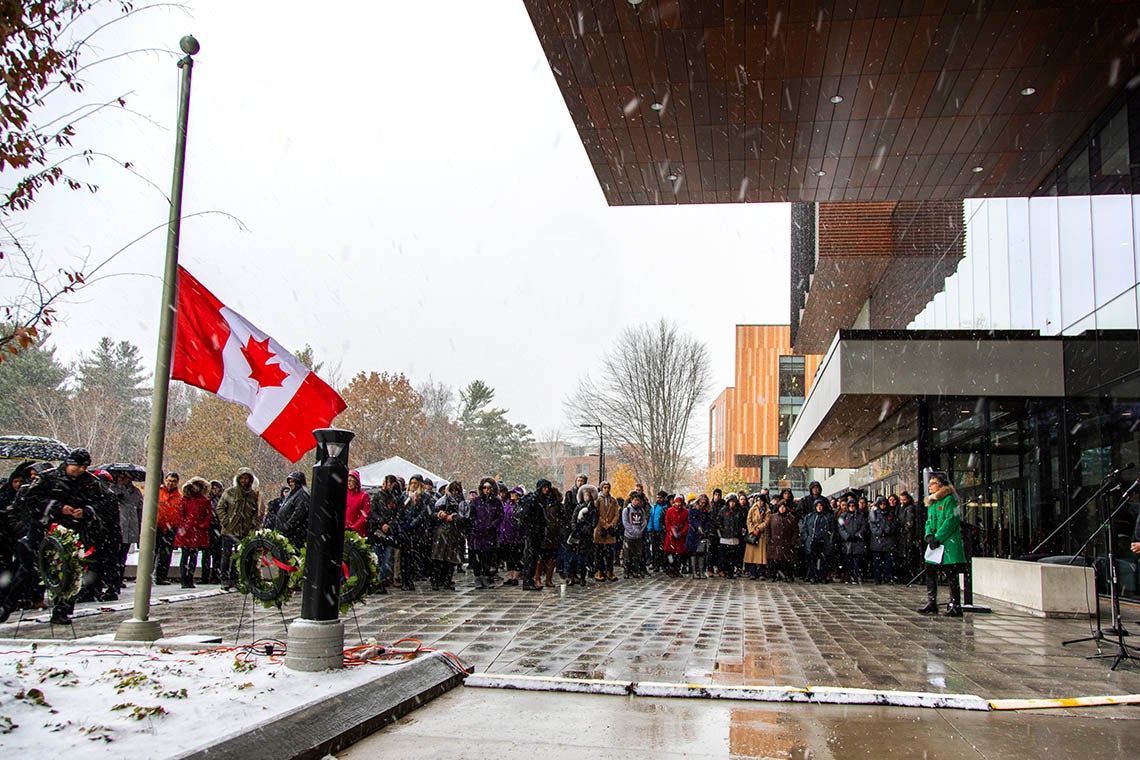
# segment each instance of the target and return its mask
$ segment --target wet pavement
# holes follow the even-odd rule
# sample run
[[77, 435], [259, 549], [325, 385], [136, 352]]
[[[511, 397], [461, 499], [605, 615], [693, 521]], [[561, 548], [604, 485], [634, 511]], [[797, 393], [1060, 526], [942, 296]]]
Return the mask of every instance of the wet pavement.
[[817, 760], [896, 757], [935, 760], [954, 758], [1108, 758], [1134, 756], [1138, 732], [1136, 720], [1112, 718], [1123, 713], [1087, 711], [1082, 715], [990, 713], [904, 708], [797, 705], [743, 705], [739, 703], [507, 691], [457, 688], [336, 756], [342, 760], [359, 760], [380, 756], [408, 758], [487, 758], [531, 760], [537, 757], [582, 760], [625, 758], [799, 758]]
[[[1092, 642], [1063, 647], [1061, 641], [1090, 635], [1091, 621], [1037, 618], [996, 604], [993, 615], [970, 615], [961, 620], [917, 615], [925, 593], [916, 587], [783, 584], [737, 580], [648, 579], [532, 592], [506, 587], [476, 592], [468, 576], [458, 576], [459, 592], [399, 591], [371, 597], [345, 618], [349, 644], [359, 635], [390, 643], [406, 636], [455, 653], [480, 672], [624, 680], [790, 686], [827, 686], [975, 694], [985, 698], [1058, 697], [1140, 693], [1140, 666], [1126, 663], [1113, 672], [1104, 661], [1084, 659], [1097, 651]], [[255, 636], [285, 639], [284, 622], [299, 613], [299, 595], [281, 613], [248, 604], [242, 617], [243, 597], [235, 594], [168, 602], [153, 609], [166, 635], [214, 634], [232, 644], [242, 618], [242, 641], [250, 641], [250, 612], [256, 610]], [[80, 637], [112, 633], [129, 614], [128, 610], [76, 618], [75, 631]], [[24, 621], [21, 637], [67, 636], [71, 630]], [[1123, 619], [1140, 645], [1140, 610], [1128, 606]], [[1139, 707], [1110, 707], [1114, 717], [1140, 718]], [[14, 624], [0, 625], [0, 636], [12, 637]]]

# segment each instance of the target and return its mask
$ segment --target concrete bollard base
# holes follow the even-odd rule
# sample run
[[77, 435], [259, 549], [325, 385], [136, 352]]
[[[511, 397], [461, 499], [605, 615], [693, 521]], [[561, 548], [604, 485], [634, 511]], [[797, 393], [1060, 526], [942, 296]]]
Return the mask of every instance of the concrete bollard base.
[[287, 668], [298, 671], [311, 672], [343, 668], [344, 625], [342, 620], [318, 621], [296, 619], [289, 625], [286, 657], [284, 663]]

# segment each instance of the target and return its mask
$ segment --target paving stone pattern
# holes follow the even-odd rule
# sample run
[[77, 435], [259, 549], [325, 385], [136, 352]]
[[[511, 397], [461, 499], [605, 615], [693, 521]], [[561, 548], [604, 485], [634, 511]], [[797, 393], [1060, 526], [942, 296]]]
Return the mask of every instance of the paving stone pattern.
[[[1113, 673], [1106, 661], [1085, 659], [1097, 650], [1092, 642], [1063, 647], [1060, 641], [1090, 635], [1091, 621], [1043, 619], [998, 606], [992, 615], [968, 614], [963, 620], [921, 616], [914, 610], [924, 602], [924, 592], [916, 587], [780, 584], [745, 580], [651, 578], [530, 593], [511, 586], [476, 592], [469, 576], [458, 576], [459, 592], [399, 591], [371, 597], [345, 618], [350, 645], [360, 634], [388, 644], [406, 636], [455, 653], [480, 672], [648, 681], [804, 686], [833, 686], [976, 694], [985, 698], [1048, 697], [1140, 693], [1140, 667], [1125, 662]], [[233, 643], [244, 598], [238, 594], [159, 605], [152, 612], [167, 636], [214, 633]], [[281, 613], [256, 606], [255, 636], [285, 639], [284, 622], [299, 614], [299, 595]], [[112, 632], [130, 613], [116, 612], [75, 619], [78, 637]], [[70, 629], [24, 623], [21, 637], [71, 636]], [[1129, 607], [1124, 621], [1140, 645], [1140, 615]], [[246, 608], [241, 639], [249, 642], [251, 604]], [[13, 636], [11, 624], [0, 627], [0, 636]]]

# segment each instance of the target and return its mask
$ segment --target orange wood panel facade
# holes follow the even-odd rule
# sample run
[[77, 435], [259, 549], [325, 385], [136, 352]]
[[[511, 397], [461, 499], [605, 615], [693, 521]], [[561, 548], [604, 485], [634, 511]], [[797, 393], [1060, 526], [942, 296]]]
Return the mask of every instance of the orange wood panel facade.
[[[736, 455], [779, 456], [779, 357], [794, 355], [790, 343], [790, 329], [788, 325], [736, 325], [736, 338], [734, 386], [721, 393], [710, 407], [709, 446], [709, 466], [736, 466]], [[805, 360], [805, 396], [809, 391], [822, 355], [806, 355]], [[761, 470], [757, 467], [741, 468], [740, 472], [748, 482], [760, 482]]]

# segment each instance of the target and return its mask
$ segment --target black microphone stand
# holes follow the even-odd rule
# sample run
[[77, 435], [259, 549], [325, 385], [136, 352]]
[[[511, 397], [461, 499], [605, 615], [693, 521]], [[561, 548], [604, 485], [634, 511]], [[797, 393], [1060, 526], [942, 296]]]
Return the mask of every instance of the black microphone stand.
[[[1103, 529], [1107, 533], [1107, 554], [1110, 607], [1112, 618], [1112, 627], [1106, 632], [1101, 630], [1099, 597], [1096, 601], [1096, 611], [1097, 629], [1093, 636], [1061, 642], [1063, 646], [1084, 641], [1096, 641], [1099, 653], [1085, 659], [1114, 659], [1110, 670], [1115, 670], [1122, 660], [1140, 661], [1137, 657], [1129, 653], [1130, 646], [1124, 643], [1123, 639], [1128, 633], [1124, 629], [1120, 614], [1120, 601], [1115, 546], [1111, 529], [1112, 521], [1121, 510], [1128, 505], [1131, 495], [1140, 485], [1140, 479], [1136, 479], [1122, 494], [1120, 501], [1107, 517], [1093, 532], [1077, 552], [1073, 559], [1082, 554]], [[1101, 653], [1099, 642], [1107, 638], [1106, 633], [1116, 638], [1116, 653]]]

